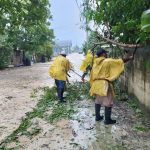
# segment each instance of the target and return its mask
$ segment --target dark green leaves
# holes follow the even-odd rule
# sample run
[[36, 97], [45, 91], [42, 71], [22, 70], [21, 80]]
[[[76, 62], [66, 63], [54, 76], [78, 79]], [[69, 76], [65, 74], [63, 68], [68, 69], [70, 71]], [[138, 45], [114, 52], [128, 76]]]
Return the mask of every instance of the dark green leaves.
[[141, 23], [142, 29], [144, 32], [150, 32], [150, 9], [148, 9], [148, 10], [143, 12], [141, 19]]
[[[26, 51], [31, 51], [35, 53], [39, 51], [41, 47], [45, 47], [45, 45], [52, 45], [52, 42], [52, 41], [54, 37], [52, 29], [50, 29], [50, 20], [52, 17], [50, 11], [50, 5], [48, 0], [1, 0], [0, 3], [0, 23], [1, 21], [0, 28], [0, 33], [2, 38], [7, 37], [3, 43], [3, 47], [1, 47], [2, 43], [2, 41], [0, 41], [0, 50], [3, 51], [8, 48], [7, 44], [12, 45], [10, 46], [8, 51], [10, 51], [10, 49], [17, 50], [15, 49]], [[51, 47], [50, 51], [52, 51], [52, 46]]]
[[[113, 39], [117, 38], [119, 42], [128, 43], [129, 43], [133, 44], [139, 37], [140, 36], [143, 40], [147, 40], [147, 35], [143, 34], [141, 30], [141, 18], [142, 12], [150, 8], [150, 1], [146, 0], [91, 0], [93, 1], [88, 0], [84, 0], [83, 10], [83, 17], [85, 17], [87, 22], [93, 21], [100, 29], [100, 26], [104, 26], [105, 30], [109, 34], [105, 35], [109, 38], [111, 37]], [[145, 31], [149, 31], [149, 26], [147, 23], [149, 22], [150, 18], [148, 14], [150, 12], [146, 11], [147, 15], [143, 14], [142, 19], [142, 29]], [[104, 33], [103, 29], [101, 32]]]

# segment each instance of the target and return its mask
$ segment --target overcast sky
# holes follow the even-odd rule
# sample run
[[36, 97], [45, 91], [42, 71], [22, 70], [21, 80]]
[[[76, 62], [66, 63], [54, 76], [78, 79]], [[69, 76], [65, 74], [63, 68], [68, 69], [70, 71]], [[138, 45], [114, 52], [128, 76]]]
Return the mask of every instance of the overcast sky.
[[84, 41], [85, 41], [86, 35], [84, 30], [80, 28], [82, 24], [80, 21], [80, 12], [78, 8], [75, 0], [50, 0], [51, 6], [51, 11], [53, 16], [52, 23], [52, 28], [54, 29], [54, 33], [56, 37], [56, 39], [63, 40], [71, 40], [73, 44], [74, 45], [78, 44], [77, 45], [81, 46]]

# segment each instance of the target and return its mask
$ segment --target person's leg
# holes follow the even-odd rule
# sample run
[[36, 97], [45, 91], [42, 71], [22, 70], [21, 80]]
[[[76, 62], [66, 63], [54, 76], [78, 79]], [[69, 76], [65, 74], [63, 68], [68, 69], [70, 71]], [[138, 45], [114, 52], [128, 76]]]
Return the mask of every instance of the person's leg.
[[112, 107], [105, 107], [105, 121], [104, 122], [106, 125], [111, 124], [115, 124], [116, 122], [116, 120], [112, 120], [111, 117]]
[[59, 97], [58, 90], [58, 80], [55, 79], [56, 88], [57, 92], [57, 96]]
[[114, 103], [114, 101], [113, 90], [111, 86], [109, 84], [109, 87], [107, 97], [107, 101], [105, 105], [104, 104], [105, 108], [105, 121], [104, 122], [106, 125], [111, 124], [115, 124], [116, 122], [116, 120], [113, 120], [111, 119], [112, 107]]
[[95, 120], [97, 121], [101, 121], [103, 118], [103, 116], [100, 116], [100, 112], [101, 106], [100, 104], [96, 104], [95, 102], [95, 117], [96, 115]]
[[57, 80], [59, 81], [58, 84], [58, 93], [60, 102], [65, 102], [63, 99], [63, 94], [65, 86], [65, 81]]

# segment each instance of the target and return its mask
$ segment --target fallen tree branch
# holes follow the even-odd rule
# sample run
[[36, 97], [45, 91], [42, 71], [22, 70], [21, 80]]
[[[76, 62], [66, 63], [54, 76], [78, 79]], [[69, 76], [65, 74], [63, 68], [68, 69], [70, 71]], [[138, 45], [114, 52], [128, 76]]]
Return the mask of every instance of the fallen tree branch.
[[91, 43], [94, 45], [103, 45], [108, 43], [106, 42], [102, 42], [98, 43]]
[[136, 48], [137, 47], [138, 48], [143, 46], [139, 44], [131, 44], [119, 43], [115, 41], [108, 38], [102, 37], [96, 30], [97, 35], [98, 33], [98, 38], [100, 38], [107, 42], [108, 43], [110, 43], [116, 45], [120, 47], [127, 48]]

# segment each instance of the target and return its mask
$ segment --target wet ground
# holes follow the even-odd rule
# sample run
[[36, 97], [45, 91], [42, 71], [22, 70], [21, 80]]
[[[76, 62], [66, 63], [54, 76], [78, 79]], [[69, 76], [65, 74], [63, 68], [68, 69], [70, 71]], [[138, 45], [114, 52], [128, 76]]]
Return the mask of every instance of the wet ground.
[[31, 97], [31, 94], [33, 90], [39, 87], [49, 86], [53, 86], [53, 80], [49, 78], [47, 71], [48, 67], [49, 67], [49, 63], [41, 64], [40, 63], [34, 65], [30, 67], [23, 67], [8, 69], [1, 71], [0, 72], [0, 141], [10, 134], [14, 130], [19, 126], [21, 119], [25, 116], [27, 112], [31, 111], [36, 105], [38, 100], [34, 99], [34, 101]]
[[[144, 129], [150, 127], [150, 119], [142, 118], [137, 115], [129, 106], [127, 102], [117, 102], [113, 110], [113, 118], [117, 119], [117, 124], [108, 126], [104, 125], [103, 121], [99, 122], [95, 122], [94, 111], [94, 103], [92, 100], [84, 99], [84, 97], [81, 101], [77, 101], [74, 108], [77, 112], [73, 115], [71, 119], [63, 119], [55, 123], [51, 124], [44, 120], [40, 118], [36, 118], [32, 119], [32, 126], [27, 130], [40, 129], [40, 133], [31, 138], [27, 136], [21, 135], [18, 138], [20, 142], [16, 143], [14, 142], [7, 144], [6, 148], [13, 148], [19, 146], [22, 146], [18, 149], [33, 150], [125, 150], [150, 150], [150, 130], [145, 131]], [[36, 106], [38, 99], [31, 96], [34, 89], [41, 87], [50, 86], [50, 88], [54, 84], [53, 80], [49, 78], [47, 73], [50, 63], [40, 63], [34, 65], [30, 67], [23, 67], [11, 69], [7, 69], [0, 72], [0, 129], [0, 141], [4, 140], [10, 134], [18, 127], [20, 123], [22, 118], [25, 117], [26, 113], [33, 110]], [[68, 57], [74, 65], [74, 68], [78, 74], [82, 74], [79, 70], [79, 66], [83, 58], [82, 54], [72, 54]], [[70, 81], [79, 81], [81, 77], [79, 77], [73, 73], [70, 73], [71, 76]], [[102, 107], [101, 113], [104, 114], [104, 111]], [[141, 128], [144, 130], [136, 130]], [[51, 110], [48, 112], [51, 113]]]

